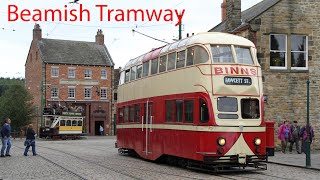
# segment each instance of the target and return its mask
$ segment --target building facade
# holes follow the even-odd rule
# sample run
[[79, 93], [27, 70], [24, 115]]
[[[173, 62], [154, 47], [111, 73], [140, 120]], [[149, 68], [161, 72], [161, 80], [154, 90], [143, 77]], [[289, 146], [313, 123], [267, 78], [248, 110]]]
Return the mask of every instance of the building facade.
[[319, 137], [320, 133], [320, 93], [319, 89], [320, 81], [320, 28], [320, 16], [319, 12], [320, 5], [320, 1], [292, 0], [264, 0], [252, 7], [244, 11], [241, 11], [241, 0], [224, 0], [221, 6], [222, 10], [222, 22], [208, 31], [228, 32], [248, 38], [256, 45], [258, 53], [258, 59], [262, 67], [263, 74], [265, 101], [265, 120], [276, 120], [278, 125], [282, 124], [284, 120], [298, 121], [300, 125], [306, 124], [307, 114], [307, 80], [310, 79], [310, 120], [315, 132], [315, 140], [311, 148], [320, 149]]
[[[43, 108], [57, 107], [68, 108], [69, 110], [80, 109], [83, 113], [85, 117], [85, 125], [84, 132], [90, 135], [98, 135], [100, 124], [104, 129], [104, 134], [109, 135], [112, 130], [112, 117], [111, 108], [112, 104], [113, 74], [114, 64], [106, 46], [104, 44], [104, 36], [102, 30], [98, 30], [95, 42], [90, 42], [72, 41], [42, 38], [42, 32], [40, 27], [37, 23], [33, 30], [33, 38], [25, 65], [26, 86], [29, 91], [34, 97], [34, 103], [38, 108], [40, 113]], [[44, 125], [43, 120], [37, 122], [37, 126]]]

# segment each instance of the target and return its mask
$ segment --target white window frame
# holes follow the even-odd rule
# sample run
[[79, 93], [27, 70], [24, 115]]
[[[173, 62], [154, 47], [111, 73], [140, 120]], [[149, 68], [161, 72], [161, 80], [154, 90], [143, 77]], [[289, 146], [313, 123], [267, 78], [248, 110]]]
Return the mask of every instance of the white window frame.
[[[58, 87], [52, 87], [51, 90], [51, 98], [58, 98], [59, 96], [59, 91]], [[54, 92], [53, 89], [57, 90]], [[53, 95], [56, 94], [56, 96]]]
[[[108, 79], [108, 77], [107, 73], [108, 73], [107, 69], [101, 69], [100, 71], [100, 75], [101, 79]], [[104, 76], [103, 77], [103, 73], [101, 72], [105, 72]]]
[[[304, 67], [291, 67], [292, 70], [308, 70], [308, 37], [307, 35], [293, 34], [294, 35], [301, 36], [305, 36], [306, 38], [306, 49], [305, 53], [306, 57], [305, 56], [306, 60], [306, 66]], [[293, 52], [293, 53], [297, 52], [301, 52], [303, 51], [292, 51], [290, 46], [290, 54]], [[291, 60], [292, 62], [292, 58], [291, 56]], [[291, 42], [292, 44], [292, 39]], [[291, 39], [291, 36], [290, 37]]]
[[[76, 87], [74, 86], [68, 86], [68, 98], [71, 99], [72, 97], [72, 99], [76, 98]], [[73, 97], [69, 96], [70, 94], [70, 90], [73, 89], [74, 95]]]
[[[270, 34], [269, 37], [269, 51], [270, 49], [269, 53], [270, 51], [269, 60], [269, 65], [270, 69], [274, 69], [283, 70], [287, 69], [288, 65], [288, 44], [287, 42], [288, 38], [287, 34]], [[286, 52], [285, 57], [285, 65], [284, 67], [276, 66], [271, 66], [271, 56], [270, 58], [271, 52], [284, 52], [284, 51], [275, 50], [271, 50], [271, 35], [283, 35], [285, 36], [285, 54]]]
[[[92, 87], [85, 87], [84, 90], [84, 98], [87, 99], [91, 99], [92, 97]], [[87, 90], [89, 90], [89, 95], [87, 91]], [[87, 96], [88, 95], [90, 96]]]
[[[53, 66], [51, 68], [51, 77], [59, 77], [59, 67]], [[53, 72], [55, 71], [53, 70], [57, 70], [56, 74], [57, 72], [57, 74], [56, 76]]]
[[[74, 67], [68, 67], [68, 78], [75, 78], [76, 76], [76, 68]], [[73, 70], [74, 71], [74, 75], [72, 76], [70, 76], [70, 70]]]
[[[92, 79], [92, 69], [84, 69], [84, 78], [87, 79]], [[91, 76], [86, 77], [86, 73], [87, 75], [86, 71], [87, 71], [91, 72], [88, 74]]]
[[[100, 88], [100, 98], [103, 99], [107, 99], [108, 97], [108, 88], [107, 87], [104, 87]], [[102, 93], [103, 95], [102, 91], [105, 90], [106, 92], [105, 93], [105, 97], [102, 97]]]

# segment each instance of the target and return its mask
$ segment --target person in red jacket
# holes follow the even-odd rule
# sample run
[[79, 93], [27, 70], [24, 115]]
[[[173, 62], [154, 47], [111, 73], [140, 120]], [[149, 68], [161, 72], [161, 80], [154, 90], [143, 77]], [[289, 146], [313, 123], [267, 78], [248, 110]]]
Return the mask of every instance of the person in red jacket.
[[284, 121], [284, 125], [283, 123], [279, 128], [278, 133], [278, 137], [281, 141], [281, 145], [282, 153], [285, 153], [288, 142], [290, 141], [292, 137], [290, 128], [289, 121], [285, 120], [287, 121]]

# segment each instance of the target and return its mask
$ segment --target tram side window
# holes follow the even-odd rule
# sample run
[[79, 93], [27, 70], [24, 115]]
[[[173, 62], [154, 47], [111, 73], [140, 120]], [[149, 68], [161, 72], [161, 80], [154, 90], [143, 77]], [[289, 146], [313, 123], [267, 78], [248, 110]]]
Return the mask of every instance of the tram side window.
[[166, 111], [166, 122], [174, 122], [175, 116], [175, 101], [171, 100], [169, 101], [165, 101]]
[[135, 114], [136, 122], [140, 122], [140, 106], [141, 105], [137, 104], [135, 106]]
[[170, 53], [168, 56], [168, 64], [167, 69], [168, 71], [174, 69], [175, 69], [176, 54], [175, 51], [174, 53]]
[[143, 65], [143, 77], [145, 77], [149, 75], [149, 67], [150, 61], [146, 61], [148, 62], [144, 62]]
[[194, 64], [193, 60], [194, 58], [194, 47], [190, 47], [192, 48], [188, 48], [187, 51], [187, 59], [186, 66], [190, 66]]
[[216, 63], [234, 63], [233, 55], [232, 54], [231, 47], [229, 46], [213, 45], [211, 45], [211, 49], [213, 58], [213, 62]]
[[119, 81], [119, 85], [120, 85], [124, 84], [125, 76], [125, 72], [123, 72], [125, 71], [121, 72]]
[[141, 78], [142, 76], [142, 65], [138, 65], [137, 68], [137, 79]]
[[136, 68], [138, 67], [135, 66], [131, 68], [131, 80], [135, 80], [136, 78]]
[[183, 110], [183, 100], [176, 100], [176, 121], [178, 122], [182, 122]]
[[151, 75], [156, 74], [158, 71], [158, 59], [155, 59], [151, 60]]
[[160, 57], [159, 68], [159, 72], [163, 72], [166, 71], [167, 55], [162, 56]]
[[60, 126], [65, 126], [65, 120], [61, 120], [60, 122]]
[[77, 121], [75, 120], [72, 121], [72, 126], [77, 126]]
[[177, 57], [176, 68], [180, 68], [185, 66], [185, 52], [187, 51], [183, 50], [185, 51], [181, 51], [177, 53]]
[[71, 120], [67, 120], [66, 122], [66, 126], [71, 126]]
[[127, 105], [124, 109], [124, 122], [128, 122], [129, 114], [129, 108]]
[[248, 98], [250, 99], [241, 99], [241, 115], [243, 119], [255, 119], [260, 118], [259, 100], [258, 99], [254, 99]]
[[238, 62], [238, 63], [243, 64], [253, 64], [253, 60], [250, 52], [250, 48], [240, 47], [235, 47], [236, 54]]
[[205, 100], [201, 99], [199, 101], [200, 111], [200, 115], [199, 113], [200, 117], [199, 117], [200, 119], [200, 123], [208, 123], [209, 121], [209, 113], [207, 104]]
[[125, 71], [125, 82], [129, 82], [130, 76], [130, 69], [129, 69]]
[[118, 108], [118, 116], [119, 120], [118, 118], [119, 123], [122, 123], [123, 121], [123, 109], [122, 108]]
[[194, 101], [192, 100], [185, 100], [184, 103], [184, 122], [189, 123], [193, 123], [193, 119], [194, 105]]
[[78, 126], [82, 126], [82, 121], [80, 119], [78, 122]]
[[209, 56], [207, 52], [203, 47], [199, 46], [195, 46], [187, 49], [187, 66], [189, 66], [195, 64], [205, 63], [209, 60]]
[[135, 114], [134, 112], [135, 112], [134, 106], [130, 106], [129, 111], [129, 122], [134, 122], [134, 118]]

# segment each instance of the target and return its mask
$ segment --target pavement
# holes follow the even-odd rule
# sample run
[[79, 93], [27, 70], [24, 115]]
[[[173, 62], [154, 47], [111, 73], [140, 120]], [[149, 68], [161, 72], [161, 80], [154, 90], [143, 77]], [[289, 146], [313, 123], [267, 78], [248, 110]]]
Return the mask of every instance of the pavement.
[[318, 151], [312, 151], [311, 154], [311, 167], [306, 167], [306, 154], [302, 153], [303, 154], [298, 154], [295, 152], [289, 153], [291, 152], [286, 152], [285, 154], [281, 152], [275, 152], [275, 156], [269, 156], [268, 159], [269, 163], [284, 165], [295, 167], [299, 167], [311, 169], [318, 170], [320, 171], [320, 152]]

